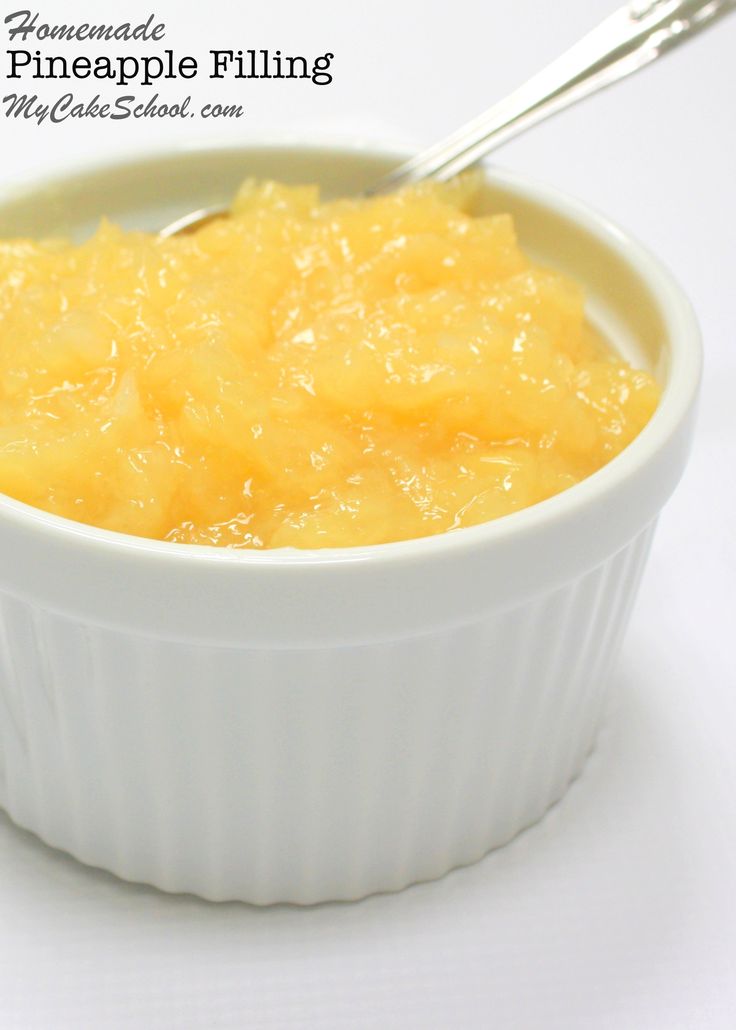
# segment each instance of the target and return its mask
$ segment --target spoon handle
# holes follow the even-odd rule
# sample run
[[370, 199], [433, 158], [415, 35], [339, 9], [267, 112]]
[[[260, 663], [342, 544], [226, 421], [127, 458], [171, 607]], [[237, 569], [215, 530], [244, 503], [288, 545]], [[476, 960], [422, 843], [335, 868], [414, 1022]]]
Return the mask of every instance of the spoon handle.
[[429, 177], [444, 181], [473, 164], [492, 150], [544, 119], [600, 89], [628, 76], [689, 39], [703, 28], [736, 9], [736, 0], [635, 0], [616, 11], [569, 49], [503, 100], [441, 142], [425, 150], [384, 177], [369, 190], [369, 194], [387, 192]]

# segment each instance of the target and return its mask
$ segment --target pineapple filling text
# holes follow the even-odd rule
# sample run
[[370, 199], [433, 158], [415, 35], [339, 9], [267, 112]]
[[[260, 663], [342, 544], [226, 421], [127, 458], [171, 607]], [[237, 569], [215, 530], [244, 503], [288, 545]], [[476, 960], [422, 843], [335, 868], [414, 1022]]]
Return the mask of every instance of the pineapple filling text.
[[475, 180], [467, 177], [447, 185], [424, 185], [382, 198], [321, 203], [316, 188], [246, 182], [229, 217], [168, 241], [105, 223], [80, 247], [61, 241], [0, 243], [0, 492], [47, 511], [95, 526], [168, 541], [249, 548], [350, 546], [415, 538], [484, 522], [539, 502], [575, 484], [611, 460], [638, 434], [656, 408], [659, 392], [653, 378], [615, 358], [584, 320], [582, 290], [562, 274], [532, 265], [519, 247], [508, 215], [471, 216]]

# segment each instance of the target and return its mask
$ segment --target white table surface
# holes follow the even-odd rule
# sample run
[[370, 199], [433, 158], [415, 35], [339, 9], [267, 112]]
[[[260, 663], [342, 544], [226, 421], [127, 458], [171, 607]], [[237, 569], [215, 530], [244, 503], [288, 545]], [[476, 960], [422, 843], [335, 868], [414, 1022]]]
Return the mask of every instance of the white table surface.
[[[581, 779], [540, 824], [482, 862], [436, 883], [350, 905], [260, 910], [235, 904], [218, 906], [125, 885], [48, 849], [0, 815], [0, 1025], [4, 1028], [183, 1028], [340, 1027], [634, 1030], [736, 1027], [736, 545], [735, 520], [736, 340], [735, 91], [736, 15], [667, 60], [509, 145], [499, 160], [572, 192], [619, 221], [662, 256], [689, 291], [702, 322], [708, 356], [699, 429], [690, 469], [665, 513], [617, 674], [600, 743]], [[223, 127], [202, 122], [33, 125], [0, 120], [0, 187], [57, 166], [181, 140], [249, 138], [288, 131], [428, 143], [502, 95], [607, 13], [616, 1], [462, 0], [374, 0], [367, 6], [336, 0], [276, 0], [259, 6], [214, 0], [205, 5], [159, 0], [153, 9], [168, 25], [167, 43], [184, 53], [236, 46], [336, 54], [333, 85], [249, 82], [241, 86], [248, 117]], [[42, 6], [41, 20], [93, 21], [149, 15], [149, 0], [124, 7], [71, 0]], [[241, 87], [202, 80], [187, 88], [199, 100], [236, 99]]]

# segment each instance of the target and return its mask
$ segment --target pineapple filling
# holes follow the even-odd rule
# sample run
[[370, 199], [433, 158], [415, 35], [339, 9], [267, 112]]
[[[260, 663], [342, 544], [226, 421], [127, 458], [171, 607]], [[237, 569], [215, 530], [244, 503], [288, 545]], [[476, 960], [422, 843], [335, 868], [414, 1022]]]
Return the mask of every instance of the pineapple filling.
[[581, 288], [560, 273], [533, 265], [520, 249], [508, 214], [470, 215], [476, 182], [471, 175], [447, 185], [426, 184], [385, 197], [320, 203], [317, 188], [246, 181], [228, 217], [169, 240], [104, 223], [88, 242], [10, 240], [0, 243], [0, 492], [57, 515], [120, 532], [182, 543], [252, 548], [352, 546], [415, 538], [485, 522], [542, 501], [582, 480], [612, 459], [642, 430], [659, 402], [656, 381], [617, 358], [585, 321]]

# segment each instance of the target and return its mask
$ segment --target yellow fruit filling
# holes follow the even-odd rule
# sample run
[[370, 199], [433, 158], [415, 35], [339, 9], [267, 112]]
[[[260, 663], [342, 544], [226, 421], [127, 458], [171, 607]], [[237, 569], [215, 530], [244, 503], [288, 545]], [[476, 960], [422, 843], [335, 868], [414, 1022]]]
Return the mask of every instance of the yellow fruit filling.
[[617, 359], [585, 321], [581, 288], [564, 276], [531, 263], [519, 247], [509, 215], [472, 216], [474, 181], [471, 176], [448, 185], [426, 184], [387, 197], [321, 202], [316, 188], [246, 181], [229, 215], [187, 235], [166, 239], [104, 223], [88, 242], [10, 240], [0, 243], [0, 492], [58, 515], [124, 533], [179, 542], [248, 548], [360, 546], [424, 536], [494, 519], [543, 500], [575, 484], [611, 460], [642, 430], [658, 403], [659, 389], [651, 376]]

